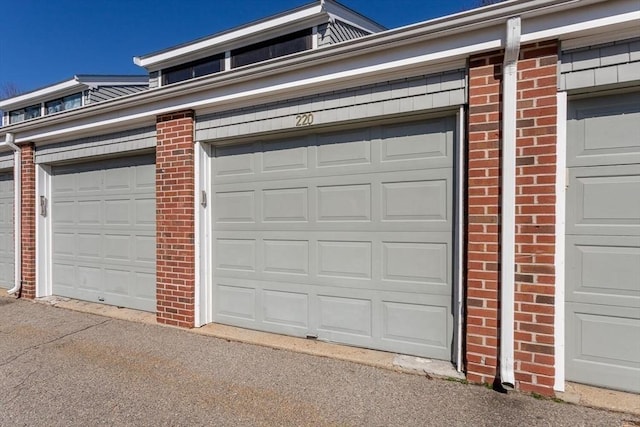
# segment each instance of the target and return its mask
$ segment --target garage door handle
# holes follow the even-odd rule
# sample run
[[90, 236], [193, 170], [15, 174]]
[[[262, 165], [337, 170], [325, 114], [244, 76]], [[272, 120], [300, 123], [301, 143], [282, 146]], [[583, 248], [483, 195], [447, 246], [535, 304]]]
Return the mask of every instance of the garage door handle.
[[47, 215], [47, 198], [44, 196], [40, 196], [40, 215], [44, 217], [48, 216]]

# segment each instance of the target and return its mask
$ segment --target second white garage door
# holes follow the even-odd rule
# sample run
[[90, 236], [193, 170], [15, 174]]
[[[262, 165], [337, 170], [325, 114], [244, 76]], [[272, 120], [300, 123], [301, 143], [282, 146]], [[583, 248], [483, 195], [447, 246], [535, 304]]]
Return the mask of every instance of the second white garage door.
[[214, 322], [298, 336], [307, 336], [359, 346], [450, 360], [453, 332], [452, 297], [452, 201], [455, 116], [415, 122], [362, 128], [290, 139], [216, 148], [213, 159], [213, 294]]
[[155, 312], [155, 157], [151, 155], [53, 167], [51, 212], [53, 233], [53, 294], [62, 296]]

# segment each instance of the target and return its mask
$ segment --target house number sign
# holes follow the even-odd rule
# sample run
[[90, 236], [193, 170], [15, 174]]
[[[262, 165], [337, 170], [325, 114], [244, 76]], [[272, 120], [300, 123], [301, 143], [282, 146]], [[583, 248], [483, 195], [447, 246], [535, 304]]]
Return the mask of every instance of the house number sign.
[[296, 127], [301, 127], [313, 125], [314, 119], [313, 113], [302, 113], [304, 114], [299, 114], [295, 117], [296, 123]]

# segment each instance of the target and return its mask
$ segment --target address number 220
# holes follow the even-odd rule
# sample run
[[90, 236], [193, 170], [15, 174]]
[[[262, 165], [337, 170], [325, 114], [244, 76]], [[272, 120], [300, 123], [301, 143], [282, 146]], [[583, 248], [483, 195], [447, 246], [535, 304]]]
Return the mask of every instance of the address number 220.
[[303, 113], [305, 114], [300, 114], [296, 116], [296, 127], [299, 127], [308, 126], [312, 125], [314, 121], [314, 117], [312, 113]]

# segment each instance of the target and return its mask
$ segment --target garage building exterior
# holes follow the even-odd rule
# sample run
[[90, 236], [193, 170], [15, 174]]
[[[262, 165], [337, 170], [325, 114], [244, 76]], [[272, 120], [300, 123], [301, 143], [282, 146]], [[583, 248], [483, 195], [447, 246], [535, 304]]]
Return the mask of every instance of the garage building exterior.
[[[633, 0], [514, 0], [390, 31], [333, 1], [325, 0], [210, 37], [133, 59], [148, 72], [147, 88], [79, 107], [5, 124], [0, 135], [0, 263], [3, 280], [18, 270], [19, 281], [0, 283], [28, 298], [56, 295], [156, 312], [158, 322], [189, 328], [212, 322], [449, 361], [472, 382], [493, 383], [496, 378], [521, 390], [551, 395], [571, 381], [638, 393], [640, 389], [640, 283], [640, 11]], [[13, 111], [43, 101], [40, 93], [2, 102], [0, 108]]]

